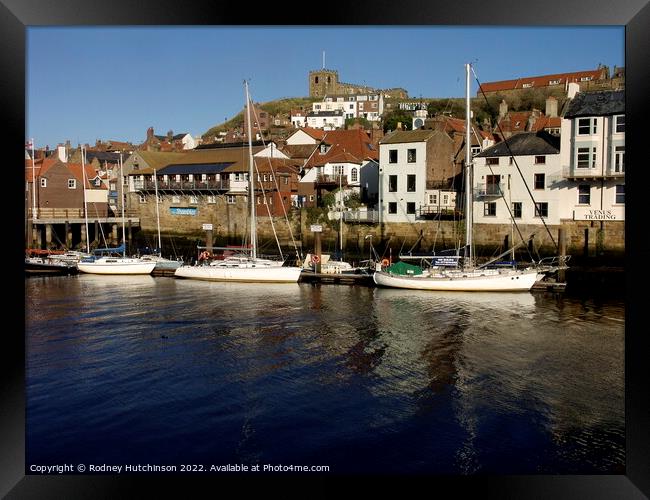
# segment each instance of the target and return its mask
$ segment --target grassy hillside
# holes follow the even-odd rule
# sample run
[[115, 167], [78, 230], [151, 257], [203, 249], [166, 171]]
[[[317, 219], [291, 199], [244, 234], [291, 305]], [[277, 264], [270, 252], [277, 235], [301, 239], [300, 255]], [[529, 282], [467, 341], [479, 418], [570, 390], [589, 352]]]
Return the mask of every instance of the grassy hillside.
[[[259, 105], [263, 110], [272, 115], [275, 115], [283, 113], [288, 114], [291, 109], [295, 109], [303, 107], [307, 110], [311, 110], [311, 103], [322, 100], [322, 98], [302, 97], [291, 97], [267, 102]], [[212, 127], [201, 136], [205, 139], [212, 138], [219, 132], [226, 131], [232, 128], [242, 127], [244, 122], [244, 112], [243, 110], [231, 119], [218, 125]]]

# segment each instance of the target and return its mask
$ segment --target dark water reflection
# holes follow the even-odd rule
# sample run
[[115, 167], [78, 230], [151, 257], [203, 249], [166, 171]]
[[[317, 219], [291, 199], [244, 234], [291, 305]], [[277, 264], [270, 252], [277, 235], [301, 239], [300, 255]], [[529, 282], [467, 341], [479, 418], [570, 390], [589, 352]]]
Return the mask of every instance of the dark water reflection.
[[334, 473], [622, 473], [624, 462], [624, 309], [622, 301], [577, 299], [552, 295], [435, 293], [341, 286], [224, 284], [150, 277], [105, 277], [84, 275], [26, 280], [27, 401], [27, 454], [29, 463], [160, 463], [329, 465]]

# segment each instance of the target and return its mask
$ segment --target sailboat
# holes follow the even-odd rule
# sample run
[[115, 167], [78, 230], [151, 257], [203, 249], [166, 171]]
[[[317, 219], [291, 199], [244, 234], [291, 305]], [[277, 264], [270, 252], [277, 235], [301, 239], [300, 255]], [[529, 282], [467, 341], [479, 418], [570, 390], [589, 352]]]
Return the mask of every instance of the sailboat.
[[472, 180], [472, 160], [470, 144], [471, 119], [470, 106], [470, 64], [466, 64], [466, 135], [465, 139], [466, 159], [464, 172], [466, 191], [466, 221], [465, 225], [466, 235], [465, 255], [461, 266], [451, 268], [435, 265], [425, 270], [402, 264], [402, 274], [390, 272], [391, 268], [374, 272], [373, 281], [378, 285], [387, 287], [424, 290], [449, 291], [500, 291], [504, 292], [517, 291], [529, 291], [535, 283], [544, 277], [544, 273], [541, 268], [532, 266], [524, 269], [513, 268], [502, 268], [488, 269], [485, 264], [481, 266], [475, 266], [472, 251], [472, 240], [473, 222], [472, 209], [473, 205]]
[[283, 266], [283, 262], [268, 259], [258, 258], [257, 253], [256, 218], [255, 192], [253, 183], [254, 175], [254, 162], [252, 149], [251, 106], [247, 82], [244, 81], [248, 121], [249, 169], [248, 190], [250, 205], [250, 254], [244, 255], [240, 254], [231, 256], [224, 259], [211, 261], [207, 264], [191, 266], [185, 265], [177, 268], [174, 275], [177, 277], [203, 280], [241, 282], [298, 282], [302, 269], [298, 267]]
[[[156, 265], [156, 262], [146, 261], [139, 258], [132, 258], [126, 257], [124, 203], [124, 199], [121, 200], [122, 210], [122, 246], [115, 248], [107, 248], [93, 250], [95, 255], [82, 259], [78, 262], [77, 267], [80, 272], [91, 274], [116, 275], [131, 275], [150, 274]], [[82, 147], [82, 173], [84, 193], [84, 210], [86, 229], [87, 252], [90, 253], [90, 249], [88, 237], [88, 223], [86, 193], [85, 164], [84, 151]], [[120, 155], [120, 174], [123, 178], [121, 157]], [[120, 183], [124, 186], [123, 182]]]

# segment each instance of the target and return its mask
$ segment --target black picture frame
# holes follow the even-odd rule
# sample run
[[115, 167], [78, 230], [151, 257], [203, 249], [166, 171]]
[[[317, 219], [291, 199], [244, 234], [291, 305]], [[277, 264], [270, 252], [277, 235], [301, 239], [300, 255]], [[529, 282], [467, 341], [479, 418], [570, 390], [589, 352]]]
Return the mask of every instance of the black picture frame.
[[[239, 4], [197, 0], [190, 3], [165, 0], [138, 2], [117, 1], [107, 2], [72, 0], [53, 2], [42, 0], [2, 0], [0, 11], [1, 68], [0, 97], [5, 122], [10, 124], [5, 171], [15, 171], [7, 183], [12, 196], [4, 223], [11, 271], [5, 285], [11, 297], [6, 316], [15, 326], [5, 329], [1, 337], [3, 357], [0, 393], [0, 494], [9, 498], [97, 498], [130, 497], [135, 490], [153, 497], [156, 490], [173, 491], [169, 488], [180, 481], [186, 497], [188, 484], [201, 486], [205, 479], [194, 476], [25, 476], [25, 345], [19, 317], [12, 311], [24, 309], [24, 296], [13, 290], [23, 290], [24, 276], [18, 265], [23, 250], [17, 242], [23, 239], [23, 201], [19, 197], [25, 181], [16, 165], [23, 161], [20, 142], [25, 140], [25, 81], [26, 27], [40, 25], [346, 25], [464, 25], [547, 26], [616, 25], [626, 27], [626, 119], [628, 123], [625, 149], [632, 167], [627, 171], [626, 246], [626, 342], [625, 346], [626, 402], [626, 475], [562, 476], [483, 476], [418, 478], [417, 484], [426, 486], [428, 492], [439, 492], [442, 485], [448, 493], [458, 496], [471, 492], [480, 497], [509, 498], [646, 498], [650, 495], [649, 430], [650, 400], [647, 387], [650, 363], [646, 360], [648, 331], [643, 326], [644, 284], [648, 275], [643, 222], [642, 189], [648, 185], [641, 158], [644, 127], [649, 118], [650, 62], [650, 6], [647, 0], [628, 0], [620, 2], [549, 0], [543, 3], [469, 0], [442, 5], [438, 2], [424, 3], [408, 0], [398, 3], [361, 1], [351, 5], [290, 3], [274, 4], [258, 9]], [[383, 486], [383, 481], [377, 480], [365, 486], [371, 489]], [[319, 476], [308, 483], [324, 484], [330, 480]], [[281, 478], [292, 485], [298, 485], [296, 476]], [[250, 483], [249, 476], [227, 479]], [[223, 486], [226, 478], [209, 477]], [[413, 481], [394, 477], [410, 487]]]

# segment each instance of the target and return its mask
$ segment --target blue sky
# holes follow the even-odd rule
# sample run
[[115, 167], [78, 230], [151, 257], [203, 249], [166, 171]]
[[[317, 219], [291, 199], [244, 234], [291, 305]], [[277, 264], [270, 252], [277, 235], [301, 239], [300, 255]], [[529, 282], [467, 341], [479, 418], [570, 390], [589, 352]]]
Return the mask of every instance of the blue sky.
[[153, 126], [156, 134], [188, 132], [197, 136], [241, 111], [244, 103], [243, 79], [249, 79], [251, 95], [256, 102], [308, 95], [308, 72], [322, 67], [322, 54], [325, 50], [325, 67], [338, 70], [340, 81], [382, 88], [404, 87], [411, 97], [464, 97], [464, 62], [474, 62], [477, 75], [482, 82], [597, 68], [598, 64], [624, 66], [624, 26], [595, 27], [373, 27], [178, 27], [27, 27], [27, 80], [26, 138], [33, 137], [37, 147], [65, 142], [94, 144], [96, 139], [143, 142], [148, 126]]

